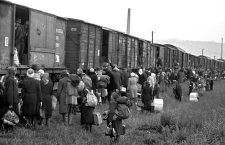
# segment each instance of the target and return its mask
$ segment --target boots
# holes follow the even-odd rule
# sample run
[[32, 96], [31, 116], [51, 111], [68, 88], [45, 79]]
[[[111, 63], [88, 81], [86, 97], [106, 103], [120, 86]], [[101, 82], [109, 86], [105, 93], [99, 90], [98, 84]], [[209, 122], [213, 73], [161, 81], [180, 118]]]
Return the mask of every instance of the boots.
[[49, 120], [50, 119], [46, 118], [46, 122], [45, 125], [48, 126], [49, 126]]
[[63, 119], [63, 123], [66, 127], [67, 125], [66, 116], [65, 112], [64, 114], [62, 114]]
[[68, 114], [68, 125], [72, 125], [73, 114], [72, 116], [72, 114]]

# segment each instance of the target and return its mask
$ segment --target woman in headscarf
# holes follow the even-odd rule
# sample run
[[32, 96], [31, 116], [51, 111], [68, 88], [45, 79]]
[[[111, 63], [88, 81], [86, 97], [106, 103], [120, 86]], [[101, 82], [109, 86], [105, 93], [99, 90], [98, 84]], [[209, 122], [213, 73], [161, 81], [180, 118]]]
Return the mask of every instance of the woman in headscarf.
[[91, 90], [92, 84], [89, 85], [89, 83], [85, 83], [85, 86], [84, 91], [83, 89], [80, 93], [81, 98], [80, 96], [81, 104], [80, 103], [81, 116], [81, 124], [84, 129], [91, 132], [92, 128], [92, 125], [94, 122], [93, 112], [95, 108], [94, 106], [88, 106], [86, 105], [87, 101], [87, 94], [90, 92], [94, 93], [93, 92], [93, 90]]
[[42, 98], [43, 100], [42, 108], [45, 114], [45, 118], [46, 120], [45, 125], [48, 126], [49, 122], [48, 122], [50, 117], [52, 116], [52, 100], [51, 96], [53, 95], [53, 84], [50, 80], [49, 75], [48, 73], [44, 73], [42, 77], [42, 79], [40, 83], [41, 85]]
[[27, 78], [23, 80], [22, 85], [22, 98], [23, 102], [22, 111], [22, 115], [28, 118], [30, 124], [34, 129], [36, 128], [36, 124], [37, 118], [39, 115], [40, 111], [40, 107], [42, 104], [42, 100], [41, 89], [39, 81], [33, 78], [34, 76], [34, 70], [32, 69], [28, 69], [27, 72]]
[[134, 101], [136, 105], [137, 99], [137, 93], [138, 89], [137, 85], [138, 81], [138, 78], [136, 74], [132, 72], [131, 75], [131, 76], [128, 80], [128, 88], [130, 96], [130, 98], [134, 100]]

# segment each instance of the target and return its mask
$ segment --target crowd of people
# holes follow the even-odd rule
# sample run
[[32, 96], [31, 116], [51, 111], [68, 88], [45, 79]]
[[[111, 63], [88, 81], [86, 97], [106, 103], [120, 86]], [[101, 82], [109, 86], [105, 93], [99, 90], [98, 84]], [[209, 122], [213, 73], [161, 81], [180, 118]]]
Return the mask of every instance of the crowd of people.
[[[146, 69], [142, 68], [131, 70], [125, 69], [127, 68], [119, 69], [117, 66], [110, 63], [106, 63], [100, 68], [91, 68], [85, 73], [80, 67], [75, 74], [70, 74], [68, 70], [63, 70], [61, 73], [61, 77], [57, 83], [52, 81], [49, 74], [42, 69], [38, 69], [36, 65], [34, 65], [27, 70], [26, 77], [22, 80], [18, 80], [16, 76], [17, 71], [16, 67], [8, 67], [8, 74], [2, 77], [0, 81], [0, 118], [4, 118], [4, 116], [8, 110], [13, 110], [17, 114], [22, 125], [29, 128], [36, 129], [37, 124], [49, 126], [49, 120], [51, 117], [54, 109], [53, 104], [54, 96], [57, 100], [59, 105], [59, 113], [62, 117], [62, 123], [67, 126], [73, 124], [73, 117], [77, 112], [81, 112], [80, 123], [83, 129], [91, 132], [94, 121], [93, 113], [96, 105], [88, 105], [88, 101], [89, 97], [96, 96], [98, 105], [105, 104], [109, 105], [106, 115], [107, 125], [112, 127], [116, 135], [108, 135], [114, 137], [117, 142], [120, 136], [124, 134], [124, 127], [122, 121], [124, 118], [119, 117], [117, 113], [119, 104], [124, 104], [129, 108], [133, 103], [134, 108], [138, 110], [139, 106], [139, 101], [140, 99], [143, 105], [142, 109], [146, 111], [153, 112], [154, 110], [152, 103], [155, 98], [160, 98], [160, 92], [166, 91], [173, 86], [174, 97], [179, 101], [182, 101], [182, 89], [181, 84], [188, 79], [190, 83], [189, 88], [189, 92], [198, 91], [200, 95], [203, 95], [204, 89], [209, 90], [213, 90], [213, 81], [216, 77], [215, 73], [211, 71], [199, 71], [192, 69], [184, 69], [180, 68], [168, 69], [164, 69], [161, 67]], [[6, 125], [4, 129], [12, 129], [11, 127]], [[4, 125], [4, 120], [1, 119], [0, 125]], [[55, 83], [57, 86], [53, 87]], [[54, 90], [55, 87], [57, 91]]]

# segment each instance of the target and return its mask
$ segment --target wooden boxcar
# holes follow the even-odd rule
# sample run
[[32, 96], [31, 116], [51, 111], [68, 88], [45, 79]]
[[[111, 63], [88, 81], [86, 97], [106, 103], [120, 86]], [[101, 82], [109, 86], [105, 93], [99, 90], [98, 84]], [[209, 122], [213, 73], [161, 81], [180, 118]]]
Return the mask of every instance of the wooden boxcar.
[[200, 66], [200, 58], [198, 56], [194, 56], [194, 68], [199, 68]]
[[27, 22], [29, 26], [28, 32], [27, 30], [28, 35], [26, 40], [24, 44], [25, 45], [24, 49], [20, 63], [21, 65], [18, 67], [19, 73], [25, 72], [26, 69], [33, 64], [37, 64], [39, 66], [44, 68], [51, 73], [58, 73], [60, 70], [65, 68], [64, 58], [65, 40], [66, 30], [65, 32], [66, 24], [66, 20], [57, 16], [40, 11], [19, 5], [8, 2], [0, 1], [0, 74], [5, 73], [6, 67], [14, 64], [13, 56], [14, 56], [15, 33], [15, 29], [14, 27], [16, 20], [20, 20], [23, 27]]
[[197, 66], [196, 61], [197, 63], [196, 59], [196, 56], [191, 54], [189, 54], [189, 66], [193, 68], [195, 68]]
[[153, 66], [153, 62], [151, 62], [151, 58], [154, 57], [153, 54], [153, 47], [151, 46], [151, 42], [146, 40], [140, 39], [139, 38], [138, 47], [139, 52], [138, 55], [138, 66], [141, 66], [145, 68], [151, 68], [149, 67]]
[[154, 44], [156, 47], [156, 51], [155, 56], [156, 60], [157, 60], [161, 59], [162, 63], [163, 68], [164, 67], [168, 67], [167, 68], [171, 66], [172, 66], [171, 63], [171, 58], [170, 60], [171, 54], [171, 49], [165, 45], [159, 44]]
[[128, 35], [126, 35], [127, 44], [126, 47], [127, 45], [126, 52], [126, 66], [129, 68], [133, 69], [138, 67], [138, 38]]
[[178, 61], [180, 65], [180, 67], [185, 67], [185, 56], [186, 52], [181, 48], [179, 47], [175, 47], [177, 50]]
[[170, 65], [168, 66], [172, 67], [176, 66], [174, 65], [178, 63], [180, 64], [179, 59], [179, 52], [177, 48], [175, 48], [177, 47], [170, 44], [165, 44], [165, 46], [169, 48], [170, 54]]
[[189, 57], [188, 53], [184, 53], [184, 66], [185, 68], [189, 67]]
[[98, 67], [100, 64], [100, 53], [102, 45], [102, 28], [99, 26], [85, 22], [80, 20], [72, 19], [67, 19], [67, 24], [66, 33], [67, 31], [66, 40], [66, 57], [65, 59], [66, 63], [66, 67], [70, 69], [72, 73], [73, 72], [77, 72], [76, 71], [77, 68], [81, 68], [85, 70], [92, 68]]
[[126, 67], [126, 48], [128, 44], [127, 43], [127, 36], [121, 32], [116, 31], [111, 29], [105, 28], [103, 28], [103, 36], [102, 41], [103, 41], [102, 45], [102, 49], [101, 58], [102, 62], [106, 62], [109, 60], [114, 64], [116, 64], [119, 68]]
[[144, 41], [145, 54], [143, 62], [144, 65], [142, 65], [146, 68], [149, 68], [153, 66], [154, 66], [153, 62], [151, 61], [153, 56], [152, 57], [153, 53], [153, 47], [150, 46], [152, 45], [150, 41]]

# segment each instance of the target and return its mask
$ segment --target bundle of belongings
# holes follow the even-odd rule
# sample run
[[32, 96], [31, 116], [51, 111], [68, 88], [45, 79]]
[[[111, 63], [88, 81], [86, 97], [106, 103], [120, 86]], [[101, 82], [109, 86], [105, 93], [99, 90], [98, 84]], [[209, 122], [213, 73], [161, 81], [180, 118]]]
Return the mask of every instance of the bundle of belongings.
[[17, 114], [12, 110], [10, 108], [10, 111], [9, 109], [3, 117], [2, 120], [3, 120], [3, 124], [9, 125], [10, 126], [14, 126], [19, 123], [19, 118]]

